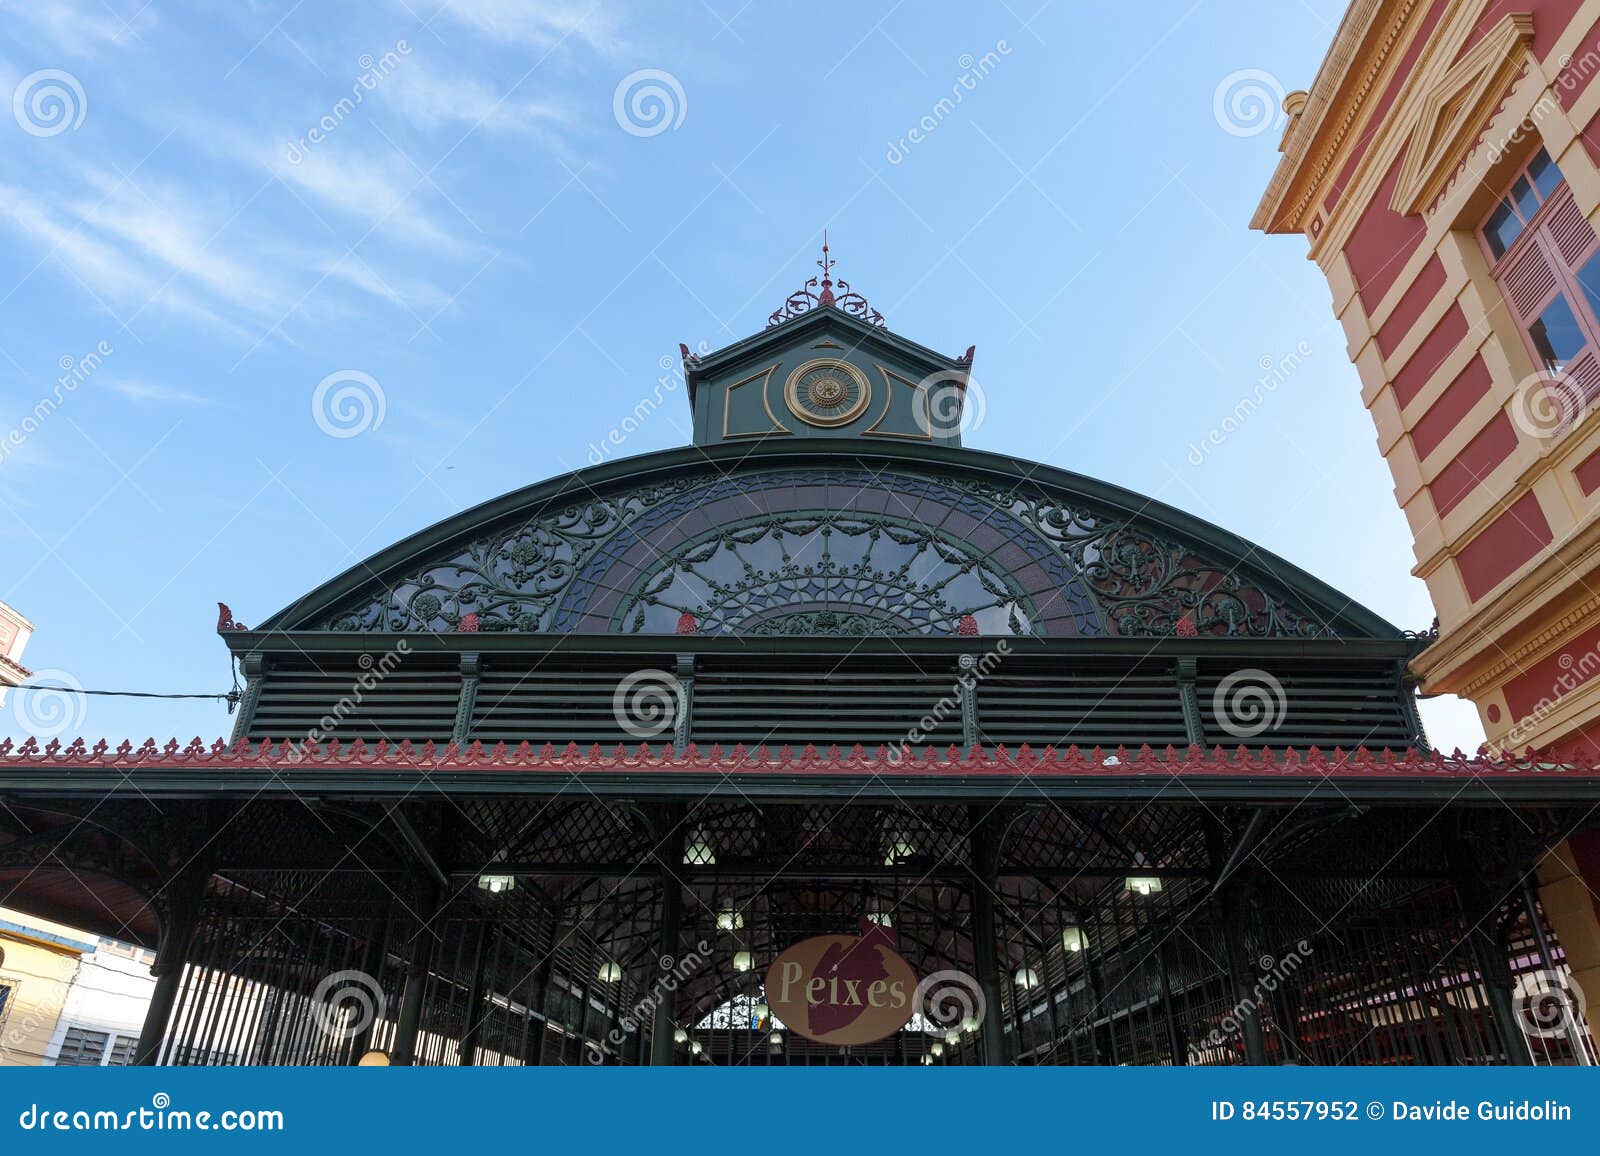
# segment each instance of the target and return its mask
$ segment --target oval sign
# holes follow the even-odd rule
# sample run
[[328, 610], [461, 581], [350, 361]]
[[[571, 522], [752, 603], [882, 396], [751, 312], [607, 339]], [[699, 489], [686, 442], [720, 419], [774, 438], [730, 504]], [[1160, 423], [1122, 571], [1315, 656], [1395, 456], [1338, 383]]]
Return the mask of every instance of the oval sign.
[[870, 926], [861, 936], [827, 935], [807, 939], [791, 946], [777, 957], [765, 976], [765, 996], [771, 1011], [787, 1028], [821, 1044], [844, 1046], [871, 1043], [891, 1036], [908, 1022], [915, 1011], [916, 973], [898, 953], [893, 935], [882, 927]]

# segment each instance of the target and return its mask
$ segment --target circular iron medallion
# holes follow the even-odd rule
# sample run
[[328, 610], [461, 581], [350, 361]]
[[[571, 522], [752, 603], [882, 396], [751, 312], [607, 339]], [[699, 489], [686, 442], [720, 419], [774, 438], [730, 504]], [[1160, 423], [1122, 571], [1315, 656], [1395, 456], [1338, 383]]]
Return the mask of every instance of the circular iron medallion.
[[789, 375], [785, 388], [785, 397], [789, 410], [804, 422], [815, 427], [828, 428], [843, 426], [859, 417], [869, 404], [871, 391], [867, 377], [856, 367], [840, 359], [824, 358], [810, 361], [798, 367]]

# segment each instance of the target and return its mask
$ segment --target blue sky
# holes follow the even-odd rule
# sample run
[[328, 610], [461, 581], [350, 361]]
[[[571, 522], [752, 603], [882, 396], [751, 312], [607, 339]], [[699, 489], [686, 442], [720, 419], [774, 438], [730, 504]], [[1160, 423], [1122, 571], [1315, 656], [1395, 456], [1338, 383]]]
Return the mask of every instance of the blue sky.
[[[574, 467], [648, 393], [680, 341], [717, 347], [752, 332], [808, 276], [826, 225], [843, 275], [904, 335], [954, 355], [975, 342], [985, 417], [965, 442], [1112, 480], [1211, 519], [1308, 569], [1403, 627], [1425, 627], [1433, 615], [1323, 282], [1299, 239], [1255, 235], [1246, 225], [1275, 162], [1282, 121], [1262, 122], [1249, 97], [1308, 85], [1344, 8], [1343, 0], [1159, 2], [1131, 20], [1127, 3], [763, 4], [716, 0], [665, 5], [497, 0], [204, 4], [196, 0], [3, 0], [0, 4], [0, 95], [14, 94], [0, 137], [0, 531], [12, 560], [0, 596], [37, 623], [27, 665], [89, 688], [226, 691], [230, 666], [212, 627], [219, 598], [250, 624], [399, 537], [492, 496]], [[230, 722], [219, 705], [97, 698], [75, 707], [69, 732], [114, 739], [225, 734]], [[629, 436], [627, 454], [686, 443], [688, 406], [677, 402]], [[1474, 748], [1482, 737], [1470, 707], [1425, 707], [1435, 741]], [[313, 397], [347, 389], [383, 406], [315, 420]], [[26, 707], [12, 694], [0, 730], [28, 733]], [[1236, 430], [1223, 425], [1245, 398], [1258, 404]]]

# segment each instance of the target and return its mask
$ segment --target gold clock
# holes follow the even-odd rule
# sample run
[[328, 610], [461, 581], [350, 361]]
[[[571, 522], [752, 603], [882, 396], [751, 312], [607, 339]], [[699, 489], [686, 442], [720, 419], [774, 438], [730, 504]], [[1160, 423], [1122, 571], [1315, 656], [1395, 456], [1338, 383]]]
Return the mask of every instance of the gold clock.
[[804, 422], [814, 427], [829, 428], [845, 425], [859, 417], [869, 404], [871, 393], [869, 381], [861, 371], [847, 362], [832, 358], [821, 358], [805, 362], [790, 373], [785, 386], [785, 397], [789, 410]]

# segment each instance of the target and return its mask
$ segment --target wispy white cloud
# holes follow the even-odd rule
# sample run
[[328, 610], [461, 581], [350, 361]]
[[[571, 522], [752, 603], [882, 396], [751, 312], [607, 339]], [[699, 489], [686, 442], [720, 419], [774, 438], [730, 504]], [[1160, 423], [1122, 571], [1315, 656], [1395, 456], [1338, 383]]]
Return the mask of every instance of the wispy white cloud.
[[56, 256], [100, 291], [124, 301], [141, 294], [148, 295], [157, 285], [138, 262], [130, 259], [119, 247], [108, 244], [84, 231], [80, 222], [64, 219], [46, 199], [30, 196], [24, 190], [0, 184], [0, 219], [18, 233], [42, 246], [41, 261]]
[[461, 242], [434, 220], [422, 204], [433, 192], [425, 174], [387, 145], [382, 152], [366, 148], [353, 141], [343, 140], [324, 144], [302, 155], [296, 164], [268, 143], [255, 151], [254, 162], [328, 209], [366, 222], [372, 230], [411, 244], [445, 250], [461, 249]]
[[[45, 196], [0, 183], [0, 226], [31, 243], [37, 252], [36, 265], [21, 271], [21, 281], [55, 265], [120, 323], [136, 325], [138, 317], [153, 310], [197, 320], [237, 338], [256, 337], [227, 315], [246, 311], [257, 323], [269, 308], [283, 303], [285, 293], [274, 280], [249, 264], [209, 254], [197, 231], [174, 223], [170, 212], [135, 212], [112, 196], [101, 204], [79, 197]], [[258, 301], [249, 297], [253, 286], [264, 294]], [[233, 286], [225, 283], [231, 274], [239, 279]]]
[[590, 3], [574, 3], [567, 0], [446, 0], [440, 7], [440, 14], [488, 38], [505, 44], [548, 48], [563, 43], [579, 43], [604, 54], [619, 51], [623, 46], [618, 18], [597, 0]]
[[499, 93], [477, 76], [461, 71], [448, 75], [416, 59], [389, 81], [383, 98], [414, 127], [427, 132], [448, 125], [463, 125], [490, 132], [526, 135], [548, 140], [552, 129], [572, 126], [570, 112], [557, 102], [524, 99]]
[[126, 13], [119, 13], [113, 4], [75, 3], [70, 0], [0, 0], [0, 21], [7, 23], [12, 34], [32, 32], [58, 50], [80, 57], [91, 57], [104, 48], [129, 46], [155, 27], [158, 19], [152, 4], [139, 0], [123, 3]]
[[216, 404], [216, 399], [175, 387], [138, 379], [107, 378], [96, 379], [96, 383], [132, 401], [142, 403], [210, 405]]
[[431, 313], [448, 305], [451, 299], [445, 291], [429, 282], [380, 274], [364, 259], [353, 253], [346, 253], [339, 257], [319, 259], [313, 266], [320, 273], [343, 282], [375, 298], [409, 311]]
[[125, 243], [165, 272], [163, 281], [183, 277], [244, 310], [260, 314], [279, 313], [292, 298], [277, 277], [238, 244], [229, 215], [176, 182], [153, 183], [147, 178], [137, 183], [92, 171], [87, 176], [99, 199], [78, 202], [72, 208], [85, 223]]

